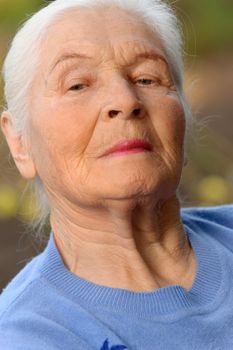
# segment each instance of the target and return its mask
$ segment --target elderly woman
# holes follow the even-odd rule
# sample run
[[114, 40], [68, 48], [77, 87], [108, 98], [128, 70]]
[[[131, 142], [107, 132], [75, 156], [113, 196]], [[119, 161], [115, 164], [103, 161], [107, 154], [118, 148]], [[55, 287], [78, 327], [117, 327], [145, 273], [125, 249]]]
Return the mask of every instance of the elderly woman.
[[51, 233], [46, 249], [31, 261], [7, 286], [0, 298], [0, 349], [5, 350], [98, 350], [229, 349], [233, 348], [233, 287], [232, 278], [233, 250], [233, 205], [199, 208], [181, 208], [178, 191], [182, 170], [186, 162], [185, 142], [191, 119], [182, 86], [182, 65], [180, 36], [175, 16], [169, 6], [158, 0], [56, 0], [31, 17], [15, 36], [4, 65], [5, 94], [7, 106], [1, 117], [1, 126], [20, 174], [36, 185], [41, 207], [50, 217]]

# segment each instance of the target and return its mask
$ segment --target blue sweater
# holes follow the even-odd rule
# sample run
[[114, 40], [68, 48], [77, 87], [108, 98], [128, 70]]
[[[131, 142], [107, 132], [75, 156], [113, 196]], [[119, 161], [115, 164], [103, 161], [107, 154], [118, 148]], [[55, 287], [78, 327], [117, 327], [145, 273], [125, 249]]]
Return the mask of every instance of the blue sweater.
[[179, 285], [173, 285], [148, 292], [136, 292], [98, 285], [74, 275], [65, 267], [56, 247], [52, 232], [46, 249], [39, 255], [31, 260], [26, 266], [5, 288], [0, 298], [0, 350], [119, 350], [123, 349], [134, 350], [228, 350], [233, 349], [233, 204], [213, 207], [189, 208], [181, 209], [182, 221], [197, 259], [197, 272], [191, 289], [187, 290]]

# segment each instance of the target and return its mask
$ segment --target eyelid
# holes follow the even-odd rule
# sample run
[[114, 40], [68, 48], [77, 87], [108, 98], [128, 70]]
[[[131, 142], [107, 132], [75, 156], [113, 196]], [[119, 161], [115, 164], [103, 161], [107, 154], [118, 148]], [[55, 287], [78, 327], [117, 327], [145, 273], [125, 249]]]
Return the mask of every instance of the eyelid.
[[89, 76], [81, 75], [83, 76], [73, 77], [69, 79], [65, 78], [64, 77], [63, 85], [65, 88], [65, 90], [70, 90], [73, 86], [78, 85], [90, 85], [91, 81], [93, 81], [90, 76]]
[[90, 78], [90, 73], [87, 69], [83, 69], [83, 66], [82, 68], [77, 66], [77, 63], [72, 65], [65, 63], [67, 62], [62, 62], [59, 69], [55, 74], [55, 79], [57, 79], [62, 82], [63, 85], [67, 85], [68, 83], [66, 82], [76, 79], [86, 79], [86, 78], [88, 74], [88, 78]]

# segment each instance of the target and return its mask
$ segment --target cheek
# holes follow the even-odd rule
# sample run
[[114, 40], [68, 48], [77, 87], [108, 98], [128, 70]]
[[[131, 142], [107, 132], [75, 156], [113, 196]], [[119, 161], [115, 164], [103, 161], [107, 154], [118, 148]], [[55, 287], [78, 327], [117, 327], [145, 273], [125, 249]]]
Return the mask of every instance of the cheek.
[[91, 128], [90, 121], [85, 120], [85, 109], [81, 107], [78, 111], [73, 108], [67, 108], [67, 106], [59, 106], [58, 109], [54, 103], [53, 108], [45, 108], [41, 108], [33, 113], [33, 117], [30, 121], [29, 125], [33, 157], [38, 174], [44, 183], [57, 183], [58, 177], [63, 179], [64, 172], [68, 175], [71, 170], [70, 167], [79, 167], [83, 162], [83, 155], [91, 137]]
[[184, 111], [180, 101], [178, 98], [179, 97], [167, 95], [161, 98], [154, 106], [154, 110], [157, 111], [151, 114], [155, 116], [153, 119], [153, 124], [158, 136], [163, 144], [166, 142], [170, 144], [170, 145], [174, 147], [178, 146], [179, 147], [183, 147], [184, 136], [185, 132], [185, 124], [186, 126]]
[[44, 107], [37, 110], [36, 116], [32, 122], [32, 128], [37, 139], [41, 139], [41, 143], [45, 143], [46, 148], [48, 149], [48, 153], [58, 153], [61, 157], [66, 154], [73, 152], [76, 152], [76, 156], [81, 155], [87, 146], [91, 137], [94, 126], [94, 119], [87, 110], [86, 106], [77, 106], [68, 102], [62, 102], [54, 99], [48, 103], [45, 100]]

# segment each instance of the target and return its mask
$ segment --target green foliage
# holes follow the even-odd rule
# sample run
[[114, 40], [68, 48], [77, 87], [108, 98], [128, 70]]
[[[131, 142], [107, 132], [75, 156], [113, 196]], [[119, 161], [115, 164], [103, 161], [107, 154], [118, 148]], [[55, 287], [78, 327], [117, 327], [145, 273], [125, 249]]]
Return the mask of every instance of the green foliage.
[[174, 6], [176, 9], [180, 20], [185, 28], [185, 35], [186, 48], [189, 54], [204, 54], [214, 50], [216, 50], [228, 47], [231, 48], [233, 41], [233, 0], [204, 0], [200, 1], [194, 0], [182, 0], [174, 2]]
[[14, 32], [27, 17], [31, 14], [38, 9], [38, 8], [42, 3], [42, 1], [38, 0], [0, 0], [0, 31], [3, 33], [9, 33]]
[[0, 218], [1, 220], [5, 220], [13, 217], [16, 216], [17, 212], [17, 202], [18, 194], [17, 189], [13, 188], [12, 186], [2, 185], [0, 187]]

